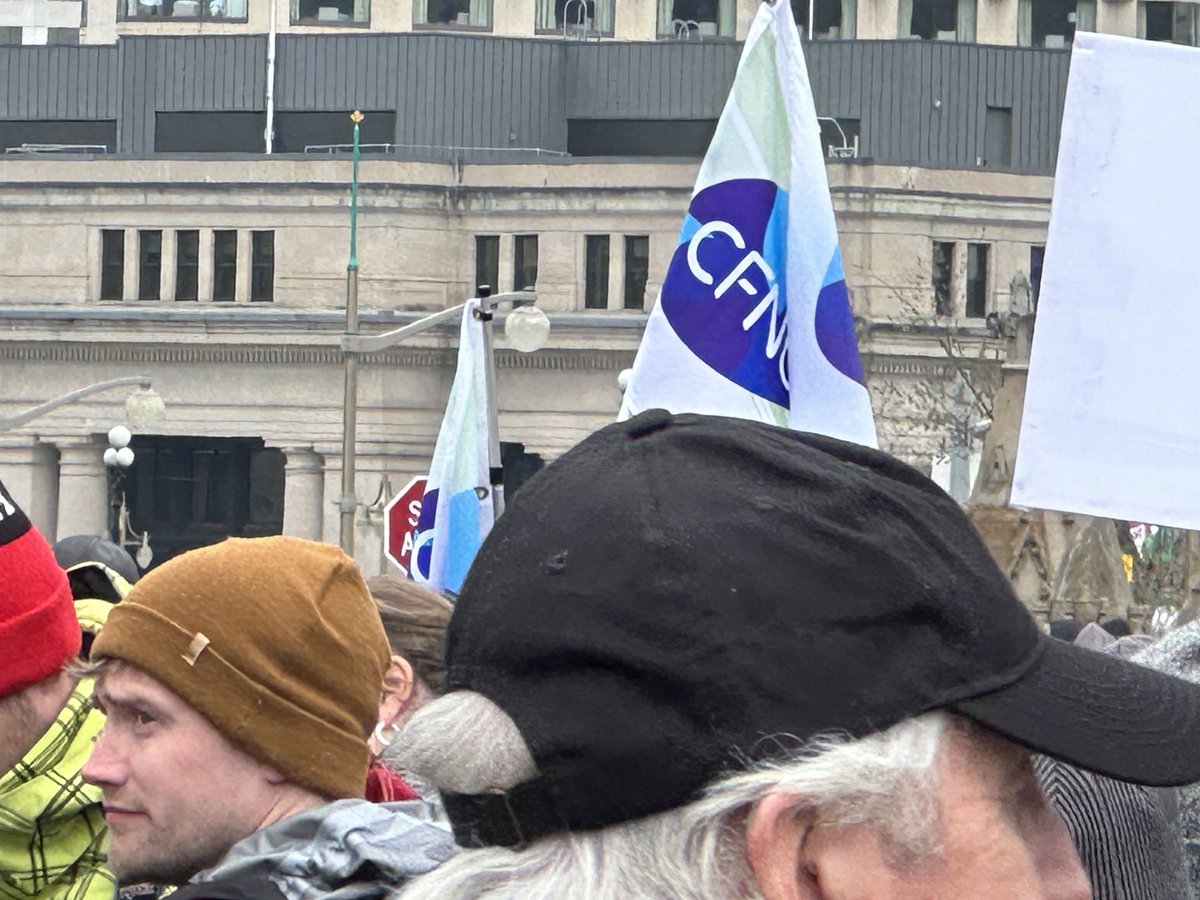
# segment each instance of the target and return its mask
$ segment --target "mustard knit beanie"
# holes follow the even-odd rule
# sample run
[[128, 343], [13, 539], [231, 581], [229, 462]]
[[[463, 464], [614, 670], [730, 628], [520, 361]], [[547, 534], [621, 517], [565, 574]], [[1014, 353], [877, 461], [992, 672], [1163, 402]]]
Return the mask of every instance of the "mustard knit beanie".
[[258, 761], [270, 765], [293, 782], [331, 799], [363, 796], [368, 760], [367, 738], [377, 720], [378, 700], [390, 652], [377, 610], [355, 563], [337, 547], [286, 536], [229, 540], [178, 556], [143, 577], [112, 611], [92, 650], [92, 657], [124, 660], [159, 681], [207, 718], [226, 739]]

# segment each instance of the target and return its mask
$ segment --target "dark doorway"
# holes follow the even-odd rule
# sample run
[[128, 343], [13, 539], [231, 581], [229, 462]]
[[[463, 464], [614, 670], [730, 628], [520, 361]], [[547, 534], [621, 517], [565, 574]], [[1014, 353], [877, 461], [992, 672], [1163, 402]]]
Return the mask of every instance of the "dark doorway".
[[136, 458], [125, 480], [126, 498], [132, 527], [138, 532], [148, 531], [154, 556], [151, 568], [185, 551], [220, 542], [230, 536], [256, 537], [283, 533], [284, 457], [280, 450], [266, 447], [260, 438], [167, 437], [138, 435], [130, 442]]
[[544, 466], [544, 461], [540, 454], [528, 453], [523, 443], [515, 442], [501, 442], [500, 446], [503, 471], [503, 491], [506, 504], [510, 503], [524, 483]]

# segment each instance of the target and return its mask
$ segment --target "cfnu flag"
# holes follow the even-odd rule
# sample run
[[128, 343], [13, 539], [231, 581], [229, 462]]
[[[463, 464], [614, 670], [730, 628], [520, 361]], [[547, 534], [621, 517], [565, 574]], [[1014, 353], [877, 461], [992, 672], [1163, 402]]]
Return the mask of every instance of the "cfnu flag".
[[490, 483], [488, 445], [489, 436], [486, 394], [486, 361], [481, 321], [475, 315], [480, 303], [476, 298], [467, 302], [463, 315], [455, 377], [433, 455], [414, 542], [411, 572], [413, 579], [436, 590], [458, 592], [477, 551], [495, 521]]
[[656, 306], [648, 321], [622, 405], [622, 419], [652, 407], [756, 419], [876, 446], [876, 433], [850, 309], [815, 109], [801, 45], [789, 2], [761, 5], [749, 32], [731, 91], [699, 173], [690, 206]]

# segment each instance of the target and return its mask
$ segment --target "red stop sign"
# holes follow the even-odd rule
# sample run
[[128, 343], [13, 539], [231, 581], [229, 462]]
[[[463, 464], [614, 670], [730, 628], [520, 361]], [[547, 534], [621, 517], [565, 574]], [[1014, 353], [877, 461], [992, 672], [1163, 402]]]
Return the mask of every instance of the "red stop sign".
[[412, 551], [417, 532], [416, 527], [420, 516], [422, 499], [425, 493], [426, 477], [415, 477], [407, 484], [404, 489], [389, 501], [384, 512], [384, 546], [385, 556], [407, 576], [411, 578], [411, 569]]

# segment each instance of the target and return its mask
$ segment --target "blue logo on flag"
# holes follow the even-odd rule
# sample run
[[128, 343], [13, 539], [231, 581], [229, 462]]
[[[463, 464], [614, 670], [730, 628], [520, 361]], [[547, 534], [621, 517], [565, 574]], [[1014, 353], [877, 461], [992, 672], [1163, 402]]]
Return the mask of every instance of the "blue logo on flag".
[[701, 360], [745, 389], [787, 407], [789, 390], [786, 365], [786, 297], [783, 255], [787, 232], [786, 194], [773, 182], [756, 178], [726, 181], [701, 191], [693, 200], [662, 289], [661, 302], [665, 316], [681, 339]]
[[[704, 362], [745, 389], [782, 406], [789, 406], [788, 339], [786, 269], [788, 230], [788, 194], [772, 181], [757, 179], [735, 179], [708, 187], [694, 197], [682, 230], [680, 243], [670, 264], [660, 297], [663, 313], [681, 339]], [[835, 256], [829, 271], [834, 280], [821, 288], [817, 303], [815, 324], [817, 343], [828, 362], [839, 372], [863, 384], [864, 380], [839, 259]]]

